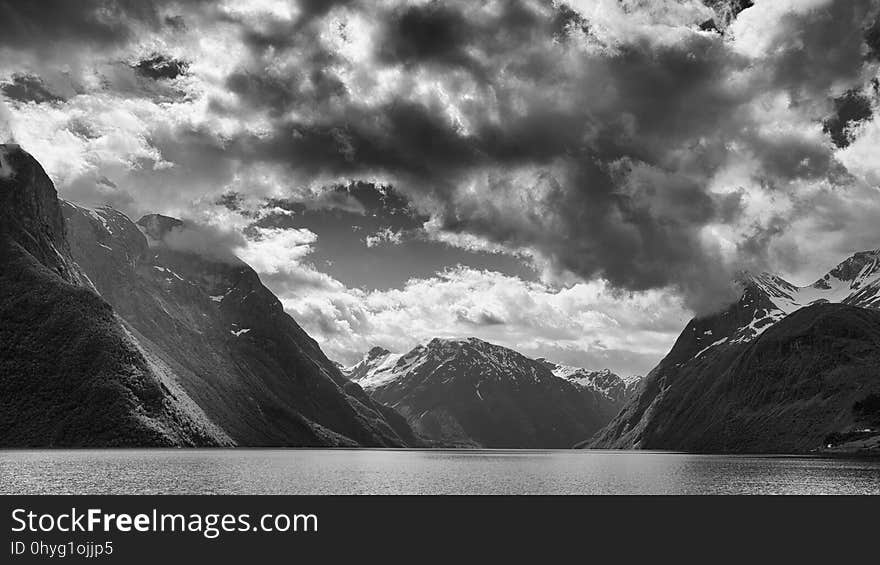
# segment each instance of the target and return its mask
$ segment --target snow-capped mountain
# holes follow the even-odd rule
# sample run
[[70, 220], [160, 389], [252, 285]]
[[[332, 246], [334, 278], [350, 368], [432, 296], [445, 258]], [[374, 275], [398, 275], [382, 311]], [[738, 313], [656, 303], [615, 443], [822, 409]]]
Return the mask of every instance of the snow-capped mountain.
[[554, 363], [540, 357], [538, 361], [543, 362], [551, 371], [555, 375], [583, 388], [595, 391], [603, 395], [611, 401], [622, 405], [631, 397], [642, 377], [638, 376], [632, 376], [625, 379], [607, 369], [592, 371], [587, 369]]
[[856, 407], [868, 402], [880, 387], [874, 367], [864, 374], [880, 344], [875, 330], [880, 316], [880, 249], [856, 253], [810, 285], [799, 287], [775, 275], [743, 275], [744, 291], [739, 300], [720, 313], [691, 320], [665, 358], [648, 375], [637, 393], [616, 418], [590, 442], [593, 447], [635, 447], [664, 449], [781, 451], [807, 450], [821, 446], [828, 434], [850, 434], [850, 426], [863, 425], [863, 419], [854, 418]]
[[743, 273], [740, 279], [744, 287], [744, 292], [738, 303], [719, 315], [696, 321], [691, 329], [698, 346], [693, 356], [701, 356], [711, 348], [730, 342], [747, 342], [756, 338], [774, 324], [790, 314], [804, 307], [821, 303], [837, 303], [868, 308], [880, 308], [880, 249], [856, 253], [810, 285], [799, 287], [778, 276], [765, 273], [758, 275]]
[[461, 339], [435, 339], [404, 354], [396, 354], [382, 348], [374, 348], [358, 363], [346, 370], [346, 374], [365, 389], [373, 398], [394, 408], [406, 416], [411, 426], [426, 438], [443, 445], [463, 445], [489, 447], [570, 447], [581, 429], [597, 429], [619, 410], [626, 385], [619, 377], [610, 373], [598, 373], [592, 378], [581, 379], [571, 370], [570, 379], [555, 375], [553, 369], [561, 367], [543, 360], [534, 360], [510, 349], [473, 338]]

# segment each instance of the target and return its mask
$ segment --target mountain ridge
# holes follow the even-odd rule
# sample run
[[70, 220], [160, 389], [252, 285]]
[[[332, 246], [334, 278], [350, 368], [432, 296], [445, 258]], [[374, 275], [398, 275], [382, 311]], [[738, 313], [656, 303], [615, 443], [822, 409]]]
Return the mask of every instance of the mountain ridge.
[[332, 445], [345, 446], [366, 445], [392, 447], [419, 443], [400, 416], [370, 401], [363, 391], [343, 377], [318, 346], [283, 309], [280, 301], [263, 285], [255, 271], [235, 256], [214, 257], [176, 249], [164, 243], [167, 236], [179, 229], [191, 229], [178, 219], [156, 214], [146, 215], [136, 222], [111, 207], [90, 208], [66, 202], [63, 206], [76, 260], [93, 281], [98, 292], [108, 300], [147, 349], [171, 365], [181, 384], [212, 415], [237, 443], [245, 445]]
[[196, 229], [177, 219], [158, 215], [146, 215], [139, 226], [123, 213], [106, 206], [90, 208], [60, 200], [51, 180], [37, 161], [17, 145], [1, 145], [0, 150], [0, 445], [5, 447], [220, 446], [363, 446], [394, 447], [422, 445], [400, 414], [372, 400], [325, 357], [318, 344], [283, 310], [280, 300], [263, 285], [255, 271], [238, 258], [173, 248], [165, 239], [179, 229]]
[[454, 339], [435, 338], [402, 354], [392, 353], [385, 348], [373, 347], [360, 362], [346, 369], [346, 374], [365, 389], [375, 399], [402, 412], [416, 432], [440, 445], [476, 447], [571, 447], [576, 436], [582, 429], [596, 429], [618, 412], [626, 386], [623, 380], [609, 372], [600, 372], [595, 376], [616, 379], [618, 386], [604, 389], [590, 379], [578, 379], [583, 375], [559, 377], [552, 370], [560, 367], [546, 361], [532, 359], [514, 350], [471, 337]]
[[[849, 366], [847, 344], [854, 340], [870, 349], [873, 337], [868, 326], [860, 335], [857, 323], [844, 324], [845, 319], [869, 320], [880, 304], [880, 251], [872, 250], [853, 254], [810, 285], [799, 287], [773, 274], [745, 275], [743, 292], [739, 300], [717, 314], [691, 319], [667, 355], [646, 377], [638, 393], [606, 427], [581, 445], [596, 448], [686, 449], [717, 451], [722, 446], [734, 450], [785, 452], [826, 449], [825, 436], [850, 433], [855, 421], [850, 415], [854, 403], [864, 401], [873, 393], [874, 381], [862, 377], [858, 364]], [[824, 422], [814, 414], [811, 430], [805, 430], [788, 422], [784, 425], [770, 418], [771, 411], [790, 411], [789, 403], [821, 403], [811, 398], [783, 395], [779, 405], [730, 405], [740, 392], [737, 387], [751, 370], [744, 359], [767, 358], [766, 342], [792, 342], [777, 347], [775, 365], [787, 366], [790, 372], [767, 372], [773, 377], [810, 391], [817, 381], [833, 382], [835, 387], [845, 387], [845, 382], [818, 370], [814, 375], [804, 371], [790, 355], [790, 347], [798, 347], [801, 355], [829, 371], [828, 356], [840, 355], [838, 373], [853, 372], [852, 378], [863, 384], [865, 398], [837, 394], [833, 388], [823, 392], [832, 398], [825, 413], [831, 415]], [[767, 419], [766, 437], [756, 437], [758, 430], [750, 426], [740, 427], [739, 436], [709, 416], [704, 417], [702, 430], [687, 426], [698, 414], [703, 414], [712, 405], [717, 418], [724, 414], [731, 427], [747, 412], [764, 414]], [[805, 342], [801, 339], [799, 325], [808, 313], [850, 328], [854, 336], [833, 335], [831, 325], [823, 336], [821, 324], [812, 326], [816, 332]], [[716, 384], [722, 380], [730, 385], [726, 395], [719, 394]], [[766, 390], [772, 390], [777, 385], [768, 375]], [[690, 435], [681, 435], [674, 429], [688, 429]], [[726, 444], [711, 435], [728, 438]], [[866, 319], [860, 311], [869, 312]]]
[[4, 145], [0, 147], [0, 351], [0, 445], [7, 447], [88, 446], [203, 446], [228, 444], [228, 438], [183, 394], [174, 395], [175, 384], [145, 355], [108, 303], [97, 295], [93, 285], [74, 260], [68, 243], [66, 227], [55, 188], [39, 163], [18, 145]]

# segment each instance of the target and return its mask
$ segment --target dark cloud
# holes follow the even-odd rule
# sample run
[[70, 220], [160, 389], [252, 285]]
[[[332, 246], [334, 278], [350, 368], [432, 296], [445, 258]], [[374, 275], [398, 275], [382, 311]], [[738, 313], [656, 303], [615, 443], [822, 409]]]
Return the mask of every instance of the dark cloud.
[[[377, 179], [378, 184], [340, 184], [307, 201], [266, 201], [308, 222], [350, 222], [352, 214], [377, 220], [358, 224], [368, 234], [430, 218], [452, 235], [476, 236], [490, 246], [531, 251], [557, 274], [607, 278], [616, 287], [634, 291], [667, 286], [679, 287], [693, 308], [708, 310], [729, 285], [732, 268], [705, 234], [706, 227], [744, 222], [742, 192], [720, 195], [710, 190], [717, 175], [736, 157], [756, 163], [751, 181], [771, 191], [825, 178], [836, 184], [845, 174], [830, 145], [818, 132], [841, 90], [864, 86], [865, 53], [876, 53], [876, 9], [875, 0], [838, 0], [811, 10], [791, 10], [756, 37], [768, 45], [754, 55], [731, 34], [699, 32], [697, 20], [677, 26], [632, 24], [631, 20], [591, 26], [590, 16], [564, 4], [535, 0], [481, 3], [458, 0], [419, 3], [300, 0], [298, 16], [291, 20], [215, 9], [164, 19], [171, 4], [131, 2], [56, 3], [59, 11], [39, 20], [37, 10], [4, 3], [0, 7], [24, 29], [42, 26], [28, 43], [42, 42], [57, 17], [61, 37], [78, 37], [85, 46], [123, 42], [140, 26], [162, 26], [197, 33], [201, 17], [220, 17], [247, 49], [235, 70], [221, 79], [229, 92], [209, 102], [208, 111], [234, 125], [258, 117], [260, 126], [218, 132], [186, 121], [152, 127], [146, 141], [172, 165], [139, 160], [125, 188], [151, 207], [182, 189], [195, 196], [224, 194], [219, 203], [234, 211], [256, 210], [242, 195], [242, 174], [266, 167], [305, 185], [333, 183], [341, 179]], [[770, 2], [705, 1], [719, 15], [714, 27], [745, 33], [774, 17]], [[865, 118], [865, 107], [843, 96], [824, 127], [838, 145], [845, 143], [847, 125]], [[160, 84], [187, 71], [184, 63], [158, 54], [136, 64], [137, 72]], [[764, 232], [741, 245], [739, 262], [757, 265], [766, 260], [764, 246], [781, 232], [763, 227]], [[771, 127], [777, 111], [806, 115], [795, 128]], [[665, 7], [665, 2], [626, 2], [626, 16]], [[286, 225], [291, 215], [258, 213], [267, 228]], [[394, 186], [401, 201], [378, 191], [381, 182]], [[785, 98], [788, 108], [775, 109], [774, 100]], [[399, 217], [390, 221], [388, 209], [401, 209]], [[802, 132], [801, 123], [813, 123], [815, 131]], [[14, 33], [5, 41], [27, 43]], [[353, 240], [339, 237], [340, 250]], [[74, 133], [88, 139], [88, 127]], [[346, 22], [351, 12], [365, 17]]]
[[397, 12], [389, 23], [380, 53], [384, 58], [409, 64], [427, 62], [434, 62], [453, 65], [466, 65], [470, 63], [470, 58], [464, 50], [472, 42], [474, 30], [460, 10], [436, 1], [404, 8]]
[[880, 60], [880, 15], [878, 15], [865, 31], [865, 41], [868, 47], [870, 57], [876, 60]]
[[789, 88], [795, 100], [825, 97], [840, 82], [853, 82], [859, 78], [864, 62], [865, 38], [861, 31], [864, 21], [877, 9], [876, 0], [835, 0], [826, 7], [822, 7], [803, 13], [789, 15], [782, 20], [782, 28], [768, 47], [767, 69], [772, 69], [772, 86]]
[[[420, 224], [427, 220], [427, 217], [419, 216], [408, 200], [399, 192], [390, 186], [361, 181], [353, 181], [345, 184], [338, 184], [323, 188], [317, 195], [309, 193], [298, 197], [286, 198], [273, 197], [266, 199], [260, 208], [267, 210], [279, 209], [296, 214], [303, 214], [309, 211], [337, 211], [355, 215], [388, 218], [396, 217], [401, 218], [405, 216]], [[242, 195], [235, 193], [225, 193], [219, 202], [230, 210], [238, 211], [244, 208]]]
[[80, 0], [73, 2], [66, 0], [43, 0], [39, 2], [5, 0], [0, 2], [0, 45], [42, 49], [49, 49], [69, 41], [98, 46], [122, 43], [133, 35], [133, 25], [142, 24], [155, 27], [161, 23], [157, 7], [158, 2], [137, 0]]
[[703, 3], [707, 6], [714, 9], [716, 13], [716, 18], [703, 23], [701, 27], [704, 30], [725, 30], [737, 16], [742, 11], [753, 6], [754, 2], [751, 0], [703, 0]]
[[162, 54], [155, 54], [150, 57], [139, 61], [131, 67], [139, 74], [152, 80], [174, 79], [186, 73], [189, 65], [187, 62], [178, 60]]
[[[757, 96], [779, 90], [791, 92], [795, 105], [808, 96], [821, 102], [832, 85], [857, 81], [863, 61], [864, 38], [852, 32], [869, 12], [870, 1], [857, 0], [784, 17], [764, 57], [754, 60], [739, 54], [723, 36], [692, 32], [671, 43], [637, 35], [606, 51], [590, 51], [560, 39], [560, 32], [590, 35], [588, 23], [564, 5], [508, 2], [493, 12], [462, 2], [434, 2], [392, 9], [379, 27], [374, 63], [381, 67], [429, 67], [453, 99], [467, 87], [470, 97], [457, 105], [462, 121], [451, 120], [443, 98], [415, 97], [411, 89], [400, 87], [397, 97], [367, 106], [350, 97], [342, 77], [330, 74], [336, 99], [311, 87], [313, 73], [344, 64], [333, 54], [310, 48], [310, 34], [292, 35], [282, 22], [262, 29], [253, 64], [230, 77], [229, 86], [249, 108], [263, 108], [276, 118], [272, 135], [238, 136], [227, 145], [228, 152], [244, 162], [281, 164], [302, 175], [387, 176], [415, 201], [432, 203], [427, 209], [446, 230], [477, 235], [508, 248], [531, 248], [550, 260], [554, 268], [588, 278], [601, 276], [622, 289], [641, 290], [669, 285], [681, 287], [693, 307], [707, 309], [730, 284], [717, 250], [707, 246], [701, 232], [708, 224], [737, 222], [741, 208], [739, 194], [726, 199], [707, 192], [711, 178], [728, 160], [732, 142], [760, 161], [759, 180], [771, 189], [784, 183], [838, 175], [841, 168], [826, 145], [797, 134], [768, 135], [749, 109]], [[264, 65], [286, 53], [302, 55], [307, 66], [288, 76], [263, 72]], [[729, 19], [748, 6], [745, 1], [712, 5]], [[732, 88], [728, 78], [736, 73], [749, 77], [746, 84]], [[476, 80], [471, 87], [460, 71]]]
[[834, 114], [823, 122], [823, 131], [831, 136], [834, 143], [839, 147], [847, 147], [851, 141], [848, 128], [852, 125], [871, 118], [872, 114], [871, 99], [856, 90], [850, 90], [834, 100]]
[[256, 219], [260, 216], [259, 211], [251, 210], [248, 204], [248, 200], [245, 195], [234, 191], [227, 191], [219, 196], [214, 202], [215, 204], [223, 207], [230, 211], [235, 212], [246, 218], [251, 218]]
[[0, 85], [0, 91], [8, 98], [20, 102], [51, 103], [64, 101], [64, 98], [51, 92], [47, 86], [40, 77], [33, 75], [17, 73], [12, 76], [11, 80]]
[[585, 18], [565, 3], [558, 4], [556, 13], [552, 21], [551, 26], [553, 30], [553, 35], [558, 39], [564, 39], [573, 32], [589, 33], [589, 25]]

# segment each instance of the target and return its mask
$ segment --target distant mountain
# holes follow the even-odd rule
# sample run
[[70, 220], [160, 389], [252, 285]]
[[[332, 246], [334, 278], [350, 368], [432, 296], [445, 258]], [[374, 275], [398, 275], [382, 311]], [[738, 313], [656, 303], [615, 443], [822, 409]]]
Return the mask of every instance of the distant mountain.
[[177, 383], [236, 444], [252, 446], [404, 446], [418, 443], [401, 416], [371, 400], [359, 387], [342, 376], [337, 366], [328, 360], [318, 346], [283, 309], [279, 300], [261, 283], [255, 271], [234, 256], [219, 257], [178, 250], [166, 242], [187, 233], [185, 223], [167, 216], [149, 215], [135, 223], [119, 211], [108, 208], [91, 209], [64, 202], [63, 207], [74, 257], [99, 293], [114, 308], [149, 357], [163, 362]]
[[55, 188], [37, 161], [18, 146], [0, 145], [0, 447], [221, 445], [231, 442], [224, 432], [213, 424], [158, 361], [147, 355], [107, 302], [102, 299], [72, 257]]
[[[623, 380], [609, 372], [579, 375], [575, 369], [567, 368], [542, 360], [534, 360], [512, 350], [474, 338], [464, 339], [435, 339], [404, 354], [394, 354], [382, 348], [373, 348], [360, 362], [345, 371], [348, 376], [363, 387], [376, 400], [392, 407], [404, 415], [415, 431], [435, 444], [495, 448], [564, 448], [573, 446], [582, 430], [597, 430], [617, 413], [628, 394]], [[556, 376], [555, 370], [567, 376]]]
[[615, 416], [626, 402], [634, 395], [642, 379], [641, 375], [624, 378], [606, 369], [596, 371], [553, 363], [542, 358], [537, 359], [543, 363], [558, 377], [565, 379], [581, 388], [598, 393], [607, 401], [607, 411], [609, 418]]
[[880, 250], [854, 254], [813, 284], [800, 288], [775, 275], [743, 276], [744, 292], [737, 302], [716, 315], [691, 320], [665, 358], [647, 376], [638, 393], [606, 428], [586, 445], [607, 448], [684, 449], [699, 451], [755, 451], [786, 452], [844, 448], [842, 444], [854, 442], [860, 449], [880, 441], [880, 425], [870, 423], [880, 388], [879, 354], [876, 330], [880, 315]]

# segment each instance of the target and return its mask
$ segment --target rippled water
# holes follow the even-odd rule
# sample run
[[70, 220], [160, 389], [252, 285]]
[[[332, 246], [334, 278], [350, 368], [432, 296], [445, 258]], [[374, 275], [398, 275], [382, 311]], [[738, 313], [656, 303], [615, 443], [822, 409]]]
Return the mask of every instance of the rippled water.
[[701, 455], [652, 452], [444, 450], [235, 450], [80, 450], [0, 451], [0, 494], [198, 494], [207, 493], [230, 494], [716, 494], [880, 494], [880, 461], [810, 458]]

